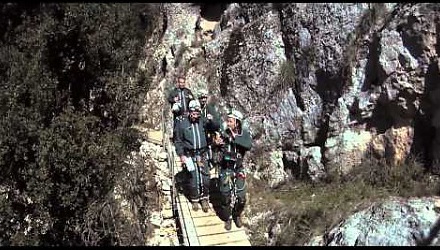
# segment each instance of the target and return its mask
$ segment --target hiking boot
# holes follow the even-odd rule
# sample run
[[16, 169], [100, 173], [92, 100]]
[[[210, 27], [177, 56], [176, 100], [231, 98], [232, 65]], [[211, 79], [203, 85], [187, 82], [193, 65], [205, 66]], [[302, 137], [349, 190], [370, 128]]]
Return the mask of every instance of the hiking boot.
[[228, 231], [231, 230], [232, 225], [232, 221], [233, 220], [229, 219], [225, 222], [225, 224], [224, 228]]
[[237, 228], [241, 228], [243, 225], [242, 221], [241, 216], [236, 216], [238, 217], [234, 217], [234, 222]]
[[201, 203], [201, 205], [203, 212], [207, 213], [209, 210], [209, 205], [207, 200], [202, 200]]
[[193, 211], [198, 211], [199, 207], [199, 206], [198, 202], [192, 202], [192, 207]]

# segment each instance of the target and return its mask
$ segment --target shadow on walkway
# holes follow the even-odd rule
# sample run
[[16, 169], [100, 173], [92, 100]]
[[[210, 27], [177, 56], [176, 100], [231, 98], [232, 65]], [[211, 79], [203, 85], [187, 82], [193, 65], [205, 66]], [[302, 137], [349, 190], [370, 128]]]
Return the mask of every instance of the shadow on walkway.
[[217, 216], [223, 221], [227, 221], [229, 218], [229, 214], [221, 204], [222, 200], [222, 196], [220, 190], [220, 182], [219, 178], [211, 178], [210, 187], [210, 202], [213, 206], [213, 208]]
[[[225, 216], [221, 206], [221, 194], [219, 186], [219, 178], [215, 177], [210, 179], [209, 192], [209, 201], [212, 205], [212, 207], [216, 214], [221, 220], [225, 221]], [[186, 199], [190, 200], [189, 195], [190, 186], [189, 181], [191, 175], [185, 168], [175, 175], [175, 183], [178, 193], [183, 194], [186, 198]]]
[[189, 180], [191, 176], [189, 172], [185, 169], [183, 169], [174, 176], [176, 189], [177, 189], [178, 193], [183, 194], [189, 201], [189, 192], [190, 188], [189, 184]]

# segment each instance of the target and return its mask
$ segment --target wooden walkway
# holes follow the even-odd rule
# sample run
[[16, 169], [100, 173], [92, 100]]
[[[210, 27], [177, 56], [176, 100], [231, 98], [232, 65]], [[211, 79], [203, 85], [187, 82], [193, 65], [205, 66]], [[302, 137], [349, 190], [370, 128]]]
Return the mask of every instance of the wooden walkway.
[[[232, 222], [232, 229], [228, 231], [224, 229], [224, 223], [217, 215], [213, 203], [217, 203], [214, 198], [217, 195], [211, 195], [210, 202], [210, 208], [207, 214], [200, 209], [197, 211], [193, 211], [190, 202], [181, 192], [177, 192], [175, 177], [182, 171], [179, 157], [176, 156], [174, 147], [168, 138], [164, 140], [162, 131], [146, 131], [148, 141], [155, 143], [161, 142], [167, 150], [169, 160], [168, 165], [172, 168], [173, 178], [173, 188], [172, 193], [173, 205], [173, 209], [180, 225], [179, 231], [181, 232], [181, 239], [183, 246], [251, 246], [245, 231], [244, 227], [238, 229]], [[211, 173], [211, 179], [216, 178], [216, 173], [213, 169]]]

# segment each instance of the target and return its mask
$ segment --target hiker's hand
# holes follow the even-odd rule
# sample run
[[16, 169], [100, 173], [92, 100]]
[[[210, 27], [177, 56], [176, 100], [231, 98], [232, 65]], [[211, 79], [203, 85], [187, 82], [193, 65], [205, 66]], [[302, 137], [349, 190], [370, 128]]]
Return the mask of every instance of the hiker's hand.
[[185, 163], [185, 159], [186, 159], [184, 155], [182, 155], [181, 157], [180, 155], [180, 160], [183, 165]]
[[229, 131], [233, 139], [235, 139], [236, 133], [234, 133], [234, 131], [232, 129], [228, 128]]
[[208, 120], [212, 120], [213, 118], [214, 117], [210, 114], [207, 114], [207, 118]]
[[219, 136], [217, 136], [214, 141], [215, 143], [215, 144], [219, 145], [223, 145], [224, 143], [223, 139]]

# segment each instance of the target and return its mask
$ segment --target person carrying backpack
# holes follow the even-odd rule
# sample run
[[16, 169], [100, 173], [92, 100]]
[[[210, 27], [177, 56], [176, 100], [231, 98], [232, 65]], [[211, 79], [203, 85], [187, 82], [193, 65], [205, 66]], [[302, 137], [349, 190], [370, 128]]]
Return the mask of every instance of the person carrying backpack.
[[[221, 124], [221, 117], [217, 107], [215, 105], [210, 99], [208, 92], [204, 89], [202, 89], [197, 92], [197, 97], [200, 103], [201, 107], [201, 115], [202, 117], [213, 119], [216, 123]], [[207, 131], [206, 135], [208, 146], [208, 159], [211, 164], [211, 168], [216, 167], [218, 163], [217, 158], [218, 149], [213, 143], [214, 137], [219, 136], [220, 130], [216, 131]]]
[[[242, 220], [241, 215], [244, 209], [246, 202], [246, 176], [245, 169], [243, 165], [243, 160], [245, 153], [251, 149], [252, 145], [252, 139], [250, 133], [243, 125], [243, 121], [244, 117], [242, 113], [236, 110], [232, 110], [227, 117], [226, 127], [220, 137], [216, 138], [215, 143], [216, 144], [221, 146], [220, 155], [221, 153], [220, 174], [219, 178], [220, 182], [221, 202], [221, 206], [223, 213], [222, 220], [225, 221], [225, 230], [231, 230], [232, 219], [239, 229], [242, 225]], [[233, 204], [232, 202], [232, 198], [236, 198]]]
[[203, 212], [208, 212], [209, 208], [209, 186], [210, 182], [209, 173], [209, 168], [207, 159], [208, 147], [205, 135], [207, 131], [214, 131], [218, 130], [220, 126], [217, 122], [210, 118], [201, 117], [201, 108], [200, 104], [197, 100], [193, 100], [188, 104], [189, 110], [188, 115], [184, 115], [181, 120], [177, 123], [175, 145], [176, 153], [190, 174], [190, 190], [189, 194], [193, 210], [198, 211], [200, 202]]

